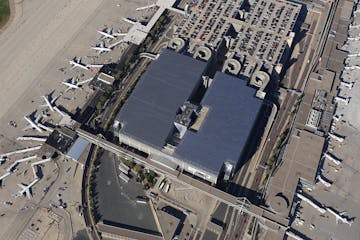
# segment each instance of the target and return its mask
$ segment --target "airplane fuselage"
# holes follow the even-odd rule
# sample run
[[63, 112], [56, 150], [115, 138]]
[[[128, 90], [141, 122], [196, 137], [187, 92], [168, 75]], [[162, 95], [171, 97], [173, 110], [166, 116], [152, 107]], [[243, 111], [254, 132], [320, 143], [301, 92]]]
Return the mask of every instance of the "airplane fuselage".
[[103, 31], [98, 31], [98, 33], [99, 33], [105, 37], [112, 39], [115, 39], [116, 37], [110, 34]]
[[72, 60], [68, 62], [74, 67], [78, 67], [85, 70], [89, 70], [89, 68], [87, 66], [80, 63], [76, 62]]
[[62, 83], [70, 88], [75, 89], [79, 89], [80, 87], [74, 84], [66, 82], [62, 82]]
[[42, 96], [44, 99], [46, 103], [46, 104], [53, 113], [54, 109], [52, 105], [46, 96]]
[[97, 47], [92, 47], [92, 49], [93, 49], [100, 52], [108, 52], [113, 51], [109, 48]]
[[33, 121], [28, 117], [26, 116], [24, 116], [24, 118], [32, 127], [40, 132], [42, 132], [42, 129]]

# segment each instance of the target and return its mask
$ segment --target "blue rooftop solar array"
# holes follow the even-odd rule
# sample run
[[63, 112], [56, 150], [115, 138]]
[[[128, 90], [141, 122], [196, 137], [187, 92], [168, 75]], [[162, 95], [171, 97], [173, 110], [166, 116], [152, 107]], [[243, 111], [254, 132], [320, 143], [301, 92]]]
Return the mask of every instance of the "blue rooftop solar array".
[[207, 115], [198, 132], [188, 130], [175, 152], [178, 157], [183, 160], [208, 171], [208, 172], [216, 174], [220, 171], [222, 164], [226, 161], [236, 164], [242, 153], [258, 115], [262, 105], [262, 100], [255, 97], [256, 90], [247, 86], [245, 81], [217, 71], [213, 82], [203, 98], [201, 105], [209, 107]]
[[186, 100], [190, 98], [196, 87], [199, 83], [206, 66], [206, 63], [194, 59], [188, 56], [182, 55], [170, 50], [164, 49], [158, 59], [151, 63], [149, 67], [136, 86], [133, 92], [120, 111], [116, 118], [123, 126], [120, 132], [131, 137], [158, 149], [162, 148], [172, 128], [176, 113], [179, 108]]

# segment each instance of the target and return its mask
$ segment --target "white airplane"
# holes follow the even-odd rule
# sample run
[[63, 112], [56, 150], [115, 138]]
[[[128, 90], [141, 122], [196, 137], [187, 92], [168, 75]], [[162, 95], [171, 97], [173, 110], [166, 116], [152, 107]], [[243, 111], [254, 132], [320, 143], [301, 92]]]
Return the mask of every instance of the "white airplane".
[[337, 96], [334, 98], [334, 101], [337, 103], [341, 103], [345, 105], [348, 105], [350, 101], [350, 98], [349, 97]]
[[359, 41], [360, 39], [360, 37], [348, 37], [348, 40], [351, 41]]
[[101, 30], [96, 31], [104, 37], [102, 38], [107, 38], [114, 39], [119, 36], [124, 36], [128, 33], [113, 32], [113, 29], [111, 28], [105, 28], [102, 30]]
[[349, 88], [347, 89], [352, 89], [354, 85], [354, 82], [349, 82], [341, 81], [340, 84], [340, 86], [343, 86]]
[[342, 116], [343, 115], [334, 115], [333, 117], [333, 121], [334, 120], [337, 122], [341, 120]]
[[360, 25], [356, 25], [350, 24], [349, 28], [351, 29], [353, 28], [357, 29], [355, 28], [360, 28]]
[[24, 129], [23, 127], [23, 131], [30, 130], [28, 129], [33, 129], [39, 131], [39, 132], [43, 132], [43, 129], [39, 127], [39, 122], [41, 118], [40, 114], [35, 120], [33, 120], [28, 116], [24, 116], [24, 118], [28, 123], [28, 124]]
[[91, 47], [92, 49], [97, 51], [100, 54], [104, 52], [108, 52], [112, 51], [112, 49], [105, 46], [105, 44], [102, 40], [102, 43], [101, 41], [99, 45], [98, 43], [95, 47]]
[[360, 9], [358, 9], [353, 12], [354, 14], [355, 17], [356, 15], [356, 14], [360, 12]]
[[[360, 53], [356, 53], [352, 54], [348, 54], [348, 57], [359, 57], [360, 55]], [[345, 68], [346, 68], [346, 67], [345, 66]]]
[[123, 22], [124, 21], [133, 25], [137, 23], [137, 21], [133, 19], [127, 18], [123, 18]]
[[329, 187], [333, 184], [330, 182], [326, 179], [324, 179], [322, 175], [321, 174], [321, 173], [316, 177], [317, 181], [321, 182], [325, 187]]
[[69, 80], [65, 80], [61, 82], [63, 84], [69, 87], [64, 91], [66, 92], [72, 89], [80, 89], [81, 91], [81, 86], [86, 83], [91, 81], [94, 78], [90, 78], [83, 81], [79, 81], [78, 78], [75, 78], [73, 77]]
[[349, 225], [350, 227], [354, 221], [353, 220], [348, 218], [349, 217], [347, 217], [343, 215], [347, 213], [345, 211], [343, 212], [338, 213], [330, 207], [327, 207], [326, 210], [330, 213], [336, 217], [336, 224], [339, 224], [340, 220], [343, 223], [345, 223]]
[[77, 67], [85, 70], [89, 70], [90, 68], [89, 69], [88, 65], [86, 65], [81, 62], [81, 58], [74, 57], [73, 59], [69, 61], [69, 62], [72, 67], [72, 68], [76, 68]]
[[51, 98], [52, 93], [46, 96], [42, 96], [43, 100], [44, 98], [45, 104], [41, 105], [41, 107], [48, 107], [52, 112], [56, 109], [53, 109], [56, 107], [55, 102], [61, 95], [60, 95], [55, 98]]
[[136, 8], [136, 12], [137, 11], [145, 10], [151, 8], [158, 6], [155, 4], [151, 4], [146, 6]]
[[43, 107], [48, 107], [52, 112], [56, 111], [57, 112], [62, 116], [63, 116], [67, 115], [59, 109], [55, 104], [55, 101], [62, 95], [57, 96], [57, 97], [50, 100], [49, 98], [51, 94], [50, 94], [46, 97], [47, 96], [42, 96], [46, 103], [47, 104], [40, 105]]
[[21, 188], [20, 192], [19, 190], [17, 196], [23, 196], [25, 193], [26, 195], [29, 199], [32, 197], [31, 188], [33, 186], [40, 180], [39, 178], [35, 178], [35, 180], [28, 185], [22, 184], [16, 184]]
[[345, 140], [345, 137], [340, 136], [336, 134], [328, 133], [329, 137], [330, 137], [341, 143], [342, 142]]
[[331, 161], [338, 166], [341, 164], [341, 160], [337, 159], [336, 158], [336, 157], [329, 153], [325, 153], [324, 156], [325, 158]]

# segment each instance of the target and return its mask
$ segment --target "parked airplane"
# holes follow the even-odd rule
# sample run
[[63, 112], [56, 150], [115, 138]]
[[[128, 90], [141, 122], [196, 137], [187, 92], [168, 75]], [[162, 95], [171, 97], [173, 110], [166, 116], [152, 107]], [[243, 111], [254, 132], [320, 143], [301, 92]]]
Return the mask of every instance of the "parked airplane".
[[326, 187], [330, 187], [332, 184], [330, 181], [322, 176], [321, 173], [318, 175], [317, 174], [316, 180], [320, 182]]
[[55, 102], [61, 95], [60, 95], [55, 98], [51, 98], [52, 93], [51, 93], [46, 96], [42, 96], [43, 100], [44, 98], [45, 104], [41, 105], [43, 107], [48, 107], [52, 112], [56, 109], [53, 109], [56, 107]]
[[137, 20], [129, 18], [123, 18], [124, 21], [133, 25], [137, 23]]
[[47, 96], [42, 96], [46, 103], [46, 104], [40, 106], [47, 107], [53, 112], [55, 111], [57, 112], [62, 116], [63, 116], [67, 115], [59, 109], [55, 104], [55, 102], [61, 95], [58, 96], [58, 97], [51, 99], [50, 100], [50, 95], [52, 94], [50, 94], [46, 97]]
[[330, 213], [336, 217], [336, 224], [339, 224], [339, 222], [345, 223], [349, 225], [350, 227], [354, 221], [353, 220], [348, 218], [349, 217], [347, 217], [343, 215], [347, 213], [346, 212], [342, 212], [338, 213], [333, 209], [331, 207], [327, 207], [326, 210]]
[[329, 137], [333, 138], [334, 139], [339, 142], [343, 142], [345, 139], [345, 137], [337, 135], [338, 134], [328, 133]]
[[348, 54], [348, 57], [359, 57], [360, 55], [360, 53], [356, 53], [352, 54]]
[[126, 41], [125, 41], [122, 39], [110, 45], [109, 46], [108, 48], [112, 49], [118, 45], [124, 43], [126, 43]]
[[137, 11], [145, 10], [151, 8], [158, 6], [155, 4], [151, 4], [146, 6], [136, 8], [136, 12]]
[[360, 28], [360, 25], [356, 25], [350, 24], [349, 27], [350, 29], [355, 28]]
[[358, 13], [360, 12], [360, 9], [358, 9], [353, 12], [353, 13], [356, 18], [357, 14]]
[[348, 40], [351, 41], [356, 41], [360, 40], [360, 37], [348, 37]]
[[[69, 62], [72, 66], [72, 68], [76, 68], [76, 67], [86, 70], [91, 70], [91, 68], [99, 68], [103, 67], [103, 64], [85, 64], [81, 62], [81, 58], [74, 57], [72, 61], [71, 59]], [[111, 50], [111, 47], [110, 48]]]
[[102, 38], [107, 38], [114, 39], [119, 36], [124, 36], [128, 33], [113, 32], [113, 29], [111, 28], [105, 28], [102, 30], [101, 30], [96, 31], [104, 37]]
[[350, 100], [350, 98], [349, 97], [337, 96], [334, 98], [334, 101], [337, 103], [341, 103], [347, 105], [349, 104]]
[[341, 120], [342, 116], [343, 115], [334, 115], [333, 117], [333, 121], [334, 120], [337, 122]]
[[17, 184], [21, 189], [22, 190], [18, 191], [18, 195], [16, 196], [23, 196], [25, 193], [26, 195], [29, 199], [32, 197], [31, 188], [40, 180], [39, 178], [35, 178], [35, 180], [28, 185], [23, 184], [21, 183], [22, 184]]
[[81, 62], [81, 58], [74, 57], [73, 59], [69, 61], [69, 62], [72, 67], [72, 68], [76, 68], [77, 67], [85, 70], [89, 70], [89, 67]]
[[336, 157], [329, 153], [325, 153], [324, 156], [326, 158], [331, 161], [335, 164], [339, 166], [341, 164], [341, 160], [336, 158]]
[[81, 91], [81, 86], [86, 83], [91, 81], [94, 78], [90, 78], [83, 81], [79, 81], [78, 78], [72, 77], [71, 79], [62, 81], [62, 85], [63, 84], [67, 86], [69, 87], [64, 91], [66, 92], [72, 89], [80, 89]]
[[101, 41], [99, 45], [98, 43], [95, 47], [90, 47], [95, 50], [100, 54], [104, 52], [108, 52], [112, 51], [112, 49], [105, 46], [105, 44], [102, 40], [102, 43]]
[[43, 132], [43, 129], [39, 127], [39, 122], [41, 118], [41, 116], [40, 115], [34, 119], [33, 121], [30, 116], [32, 115], [34, 114], [32, 114], [29, 116], [24, 116], [24, 118], [28, 123], [28, 124], [24, 129], [23, 127], [23, 131], [30, 130], [28, 129], [33, 129], [39, 131], [39, 132]]
[[349, 82], [341, 81], [340, 84], [340, 86], [342, 86], [346, 87], [350, 89], [352, 89], [354, 85], [354, 82]]

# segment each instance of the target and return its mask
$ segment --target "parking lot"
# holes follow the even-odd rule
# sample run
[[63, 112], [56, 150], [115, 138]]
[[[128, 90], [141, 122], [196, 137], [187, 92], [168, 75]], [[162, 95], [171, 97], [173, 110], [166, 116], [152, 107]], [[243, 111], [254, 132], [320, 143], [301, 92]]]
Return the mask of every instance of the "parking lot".
[[145, 196], [145, 193], [141, 184], [136, 182], [134, 177], [127, 183], [122, 180], [118, 177], [119, 173], [118, 164], [113, 154], [105, 151], [101, 158], [101, 163], [97, 175], [97, 203], [102, 220], [110, 221], [120, 226], [132, 229], [137, 229], [141, 231], [152, 231], [156, 232], [158, 231], [150, 205], [136, 202], [138, 196]]

